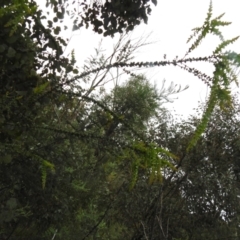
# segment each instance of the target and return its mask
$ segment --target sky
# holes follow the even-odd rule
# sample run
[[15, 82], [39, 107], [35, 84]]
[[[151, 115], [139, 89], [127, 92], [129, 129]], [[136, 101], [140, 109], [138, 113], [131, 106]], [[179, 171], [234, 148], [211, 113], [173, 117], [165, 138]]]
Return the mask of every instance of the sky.
[[[184, 56], [189, 46], [186, 42], [191, 33], [191, 29], [202, 25], [206, 16], [210, 1], [206, 0], [196, 1], [198, 0], [158, 0], [157, 7], [153, 7], [152, 12], [147, 25], [143, 23], [136, 29], [132, 32], [132, 38], [137, 39], [147, 35], [151, 33], [149, 40], [156, 42], [142, 48], [137, 54], [134, 61], [159, 61], [163, 60], [163, 56], [166, 54], [168, 60], [173, 60], [177, 55], [179, 59]], [[142, 70], [149, 80], [154, 83], [160, 88], [164, 79], [166, 80], [166, 87], [172, 83], [179, 84], [184, 88], [187, 84], [189, 88], [181, 93], [174, 96], [174, 102], [166, 105], [170, 110], [174, 109], [176, 113], [186, 117], [190, 114], [194, 113], [193, 109], [198, 106], [198, 102], [204, 103], [207, 98], [209, 91], [206, 85], [197, 78], [178, 68], [174, 67], [162, 67], [158, 68], [150, 68]], [[105, 38], [93, 32], [91, 28], [87, 29], [81, 28], [80, 30], [71, 32], [71, 20], [67, 24], [69, 28], [64, 34], [65, 38], [72, 38], [65, 52], [66, 56], [73, 48], [75, 52], [77, 64], [81, 67], [86, 59], [94, 53], [94, 49], [98, 46], [100, 40], [102, 39], [102, 48], [106, 50], [106, 53], [110, 53], [117, 39], [109, 37]], [[240, 13], [239, 15], [240, 4], [240, 0], [213, 0], [213, 18], [225, 13], [222, 20], [233, 23], [230, 26], [224, 27], [221, 30], [226, 40], [240, 35]], [[216, 46], [219, 42], [216, 36], [210, 36], [204, 40], [199, 48], [191, 56], [197, 57], [211, 55]], [[193, 65], [200, 70], [210, 75], [212, 74], [213, 68], [206, 64], [201, 64]], [[236, 42], [227, 49], [240, 52], [240, 39]], [[39, 5], [43, 8], [43, 1], [39, 1]], [[238, 91], [237, 87], [233, 85], [233, 91]]]

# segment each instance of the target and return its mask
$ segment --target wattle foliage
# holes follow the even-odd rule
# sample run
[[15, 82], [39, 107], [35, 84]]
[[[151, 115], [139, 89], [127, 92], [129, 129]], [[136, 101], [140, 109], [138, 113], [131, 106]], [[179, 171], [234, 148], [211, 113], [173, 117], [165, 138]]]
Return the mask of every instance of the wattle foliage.
[[[13, 239], [18, 237], [26, 239], [52, 239], [56, 236], [60, 239], [134, 239], [153, 238], [159, 229], [155, 228], [156, 217], [161, 217], [165, 222], [158, 221], [162, 234], [169, 227], [165, 225], [170, 213], [174, 215], [180, 226], [179, 213], [186, 218], [199, 219], [188, 211], [194, 204], [190, 197], [184, 199], [183, 192], [192, 196], [185, 181], [189, 168], [193, 173], [192, 157], [202, 155], [196, 150], [205, 141], [203, 134], [208, 128], [215, 109], [219, 107], [224, 110], [230, 106], [235, 107], [231, 96], [230, 85], [233, 81], [237, 82], [237, 77], [232, 70], [232, 66], [239, 66], [239, 55], [235, 53], [225, 53], [222, 49], [238, 39], [224, 40], [218, 27], [230, 24], [221, 20], [222, 15], [211, 20], [212, 5], [203, 26], [194, 30], [195, 41], [186, 53], [191, 53], [210, 32], [219, 36], [222, 42], [216, 48], [211, 56], [149, 62], [130, 62], [131, 42], [129, 41], [116, 53], [108, 61], [102, 57], [94, 59], [85, 65], [81, 73], [77, 67], [73, 50], [70, 58], [63, 57], [62, 47], [67, 45], [65, 40], [58, 36], [61, 28], [53, 24], [63, 20], [66, 9], [62, 1], [48, 1], [57, 16], [46, 27], [41, 23], [45, 18], [35, 1], [17, 0], [0, 2], [0, 12], [0, 151], [1, 155], [0, 164], [0, 239]], [[146, 78], [131, 71], [131, 67], [164, 67], [170, 65], [181, 68], [196, 76], [211, 87], [211, 93], [202, 117], [195, 126], [195, 131], [189, 127], [186, 134], [179, 132], [174, 124], [168, 129], [169, 118], [162, 103], [167, 96], [181, 90], [171, 88], [158, 91]], [[147, 16], [150, 12], [149, 1], [136, 1], [108, 2], [101, 4], [95, 1], [91, 6], [82, 1], [83, 10], [82, 21], [79, 25], [74, 21], [75, 27], [89, 23], [94, 24], [94, 30], [105, 35], [113, 35], [117, 32], [130, 31], [143, 20], [147, 23]], [[103, 90], [98, 93], [98, 89], [112, 69], [123, 70], [132, 76], [123, 84], [116, 85], [109, 94]], [[208, 62], [216, 67], [212, 78], [196, 69], [187, 65], [192, 62]], [[171, 223], [171, 236], [190, 238], [187, 219], [182, 228]], [[236, 216], [237, 208], [227, 217]], [[227, 223], [218, 218], [221, 226]], [[200, 166], [203, 172], [207, 171], [204, 166]], [[183, 190], [179, 186], [184, 181]], [[230, 211], [228, 206], [222, 210]], [[192, 176], [192, 182], [198, 181]], [[200, 207], [196, 213], [203, 211]], [[101, 13], [103, 20], [98, 19]], [[84, 88], [88, 83], [90, 88]]]

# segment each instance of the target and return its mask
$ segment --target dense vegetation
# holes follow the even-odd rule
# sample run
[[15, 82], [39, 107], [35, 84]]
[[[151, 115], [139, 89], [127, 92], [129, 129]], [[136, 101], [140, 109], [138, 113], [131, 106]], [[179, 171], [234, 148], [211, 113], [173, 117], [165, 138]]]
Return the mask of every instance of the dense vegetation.
[[[239, 181], [240, 173], [239, 150], [239, 116], [238, 99], [230, 94], [230, 84], [237, 81], [234, 69], [239, 66], [239, 55], [234, 52], [224, 52], [224, 48], [237, 39], [224, 40], [219, 28], [230, 23], [221, 21], [222, 15], [212, 19], [212, 4], [210, 6], [203, 26], [195, 29], [188, 42], [193, 41], [184, 58], [171, 61], [145, 62], [131, 62], [131, 57], [134, 50], [143, 45], [141, 41], [134, 43], [126, 39], [125, 31], [130, 31], [143, 20], [146, 24], [152, 8], [148, 0], [106, 2], [102, 4], [96, 0], [89, 4], [84, 1], [80, 2], [81, 12], [73, 12], [69, 9], [70, 1], [45, 1], [55, 14], [52, 21], [48, 20], [48, 27], [43, 24], [45, 17], [34, 1], [22, 0], [6, 1], [0, 2], [0, 166], [0, 239], [130, 239], [134, 240], [147, 239], [183, 240], [212, 239], [239, 239]], [[135, 74], [132, 67], [147, 67], [151, 65], [157, 67], [172, 65], [195, 75], [212, 89], [206, 106], [199, 106], [202, 117], [191, 116], [186, 120], [176, 121], [164, 106], [164, 102], [172, 94], [182, 90], [173, 86], [159, 90], [144, 76]], [[62, 48], [68, 44], [59, 35], [61, 28], [58, 22], [64, 21], [64, 13], [74, 16], [74, 29], [91, 24], [94, 31], [105, 36], [113, 36], [118, 32], [123, 33], [112, 54], [109, 58], [96, 51], [96, 56], [90, 58], [81, 71], [76, 62], [73, 51], [70, 58], [64, 57]], [[208, 34], [214, 34], [220, 38], [221, 42], [213, 51], [211, 56], [195, 58], [188, 57]], [[215, 68], [212, 78], [187, 64], [202, 61], [211, 63]], [[121, 71], [127, 75], [122, 84], [116, 83], [112, 91], [106, 91], [103, 83], [112, 78], [117, 79]], [[113, 76], [115, 68], [117, 73]]]

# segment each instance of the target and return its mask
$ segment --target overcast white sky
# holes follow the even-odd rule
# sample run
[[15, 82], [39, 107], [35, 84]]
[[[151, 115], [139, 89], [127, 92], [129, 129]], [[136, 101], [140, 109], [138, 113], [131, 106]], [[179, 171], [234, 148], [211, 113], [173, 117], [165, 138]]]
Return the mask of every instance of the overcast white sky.
[[[198, 0], [158, 0], [158, 5], [153, 10], [147, 25], [143, 24], [134, 31], [134, 37], [140, 37], [143, 33], [147, 34], [152, 32], [151, 40], [157, 40], [158, 42], [142, 49], [134, 61], [156, 61], [163, 60], [163, 55], [167, 54], [167, 59], [171, 60], [177, 55], [180, 59], [186, 52], [189, 45], [186, 45], [186, 41], [190, 35], [193, 28], [201, 26], [206, 16], [210, 1], [206, 0], [196, 1]], [[170, 109], [174, 108], [178, 114], [182, 114], [186, 116], [193, 112], [192, 109], [198, 105], [198, 101], [204, 102], [207, 94], [207, 87], [198, 79], [180, 69], [171, 67], [160, 68], [150, 68], [144, 71], [151, 80], [161, 87], [162, 80], [166, 78], [168, 85], [172, 81], [183, 86], [190, 85], [189, 89], [177, 95], [178, 99], [168, 106]], [[92, 32], [91, 27], [87, 30], [83, 29], [74, 32], [68, 31], [65, 36], [69, 38], [74, 33], [66, 52], [67, 53], [74, 48], [79, 67], [87, 57], [94, 53], [94, 49], [98, 44], [102, 37]], [[234, 37], [240, 35], [240, 0], [213, 0], [213, 16], [215, 17], [225, 12], [225, 16], [221, 20], [233, 22], [230, 26], [221, 28], [226, 40]], [[202, 56], [211, 55], [218, 41], [217, 37], [210, 37], [203, 42], [201, 46], [192, 56]], [[112, 48], [114, 39], [109, 38], [103, 38], [103, 48], [108, 50]], [[201, 70], [211, 75], [212, 69], [207, 66], [208, 65], [198, 65]], [[240, 39], [235, 44], [231, 45], [229, 49], [240, 52]], [[73, 28], [70, 23], [68, 25], [69, 29]], [[39, 1], [40, 5], [45, 1]]]

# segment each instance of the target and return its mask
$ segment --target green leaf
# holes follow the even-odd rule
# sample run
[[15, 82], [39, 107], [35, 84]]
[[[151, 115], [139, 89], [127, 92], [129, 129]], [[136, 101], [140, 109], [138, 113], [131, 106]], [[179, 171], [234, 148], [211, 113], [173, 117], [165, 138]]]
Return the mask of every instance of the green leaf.
[[48, 26], [50, 29], [53, 25], [53, 22], [49, 20], [48, 21]]
[[73, 69], [73, 73], [76, 74], [80, 73], [79, 72], [77, 69]]
[[46, 184], [47, 174], [47, 169], [49, 169], [53, 172], [55, 171], [54, 164], [53, 164], [46, 160], [42, 160], [41, 172], [42, 174], [42, 188], [44, 189]]
[[54, 30], [54, 34], [58, 35], [60, 33], [61, 29], [58, 25]]
[[7, 45], [3, 44], [1, 44], [0, 47], [0, 53], [2, 53], [7, 49]]
[[217, 54], [221, 52], [221, 50], [222, 50], [230, 44], [234, 43], [239, 37], [239, 36], [236, 37], [229, 40], [227, 40], [223, 42], [219, 45], [217, 45], [219, 46], [215, 49], [214, 54]]
[[10, 47], [8, 48], [7, 57], [12, 58], [15, 56], [16, 52], [12, 47]]
[[40, 85], [33, 89], [33, 91], [35, 94], [39, 94], [43, 92], [47, 87], [49, 84], [49, 82], [47, 82], [45, 83]]
[[13, 209], [16, 208], [17, 204], [17, 200], [14, 198], [10, 198], [6, 203], [6, 204], [9, 209]]
[[41, 169], [41, 172], [42, 176], [41, 174], [42, 180], [42, 189], [45, 189], [47, 174], [46, 167], [43, 165]]
[[11, 162], [12, 160], [12, 156], [9, 154], [1, 157], [1, 162], [0, 163], [4, 163], [7, 164]]
[[62, 19], [64, 18], [64, 13], [60, 12], [57, 12], [57, 18]]
[[157, 3], [157, 0], [152, 0], [152, 2], [156, 7]]
[[43, 160], [42, 162], [43, 166], [44, 166], [51, 169], [53, 172], [54, 170], [54, 164], [53, 164], [46, 160]]
[[74, 31], [78, 30], [78, 26], [75, 24], [74, 23], [72, 30], [73, 31]]

